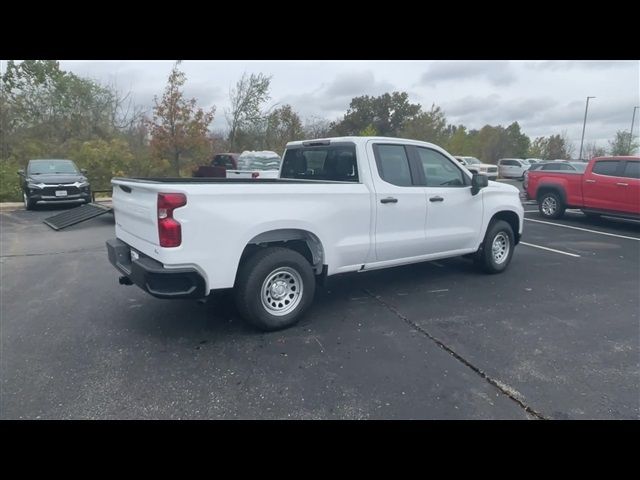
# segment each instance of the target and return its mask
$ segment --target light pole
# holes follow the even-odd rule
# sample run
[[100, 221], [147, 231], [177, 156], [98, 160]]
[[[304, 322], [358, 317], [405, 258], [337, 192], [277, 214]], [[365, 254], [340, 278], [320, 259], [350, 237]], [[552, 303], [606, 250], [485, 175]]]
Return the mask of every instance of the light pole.
[[633, 137], [633, 130], [635, 118], [635, 114], [637, 109], [640, 108], [639, 106], [635, 106], [633, 112], [632, 121], [630, 131], [629, 150], [629, 155], [633, 154], [632, 153], [631, 149]]
[[580, 148], [579, 160], [582, 160], [582, 157], [583, 143], [585, 131], [586, 123], [588, 109], [589, 101], [592, 98], [597, 98], [593, 96], [588, 96], [586, 101], [586, 105], [584, 118], [583, 125], [582, 136]]

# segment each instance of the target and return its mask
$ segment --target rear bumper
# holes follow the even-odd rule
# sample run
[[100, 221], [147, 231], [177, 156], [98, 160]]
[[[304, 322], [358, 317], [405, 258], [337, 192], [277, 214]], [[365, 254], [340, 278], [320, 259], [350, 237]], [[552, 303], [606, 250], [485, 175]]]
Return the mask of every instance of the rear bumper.
[[139, 252], [139, 258], [134, 260], [131, 257], [131, 246], [116, 238], [106, 241], [107, 250], [110, 263], [134, 284], [153, 296], [165, 299], [203, 298], [205, 294], [205, 280], [195, 268], [184, 268], [168, 269], [162, 264]]

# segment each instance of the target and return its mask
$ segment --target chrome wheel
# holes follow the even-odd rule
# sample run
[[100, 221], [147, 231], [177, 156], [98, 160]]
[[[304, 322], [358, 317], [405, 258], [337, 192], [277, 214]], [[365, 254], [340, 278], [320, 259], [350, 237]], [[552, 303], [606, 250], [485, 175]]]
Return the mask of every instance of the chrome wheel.
[[494, 238], [492, 245], [492, 253], [494, 261], [498, 265], [503, 263], [507, 259], [510, 249], [510, 243], [508, 235], [504, 232], [499, 232]]
[[263, 307], [271, 314], [277, 316], [282, 316], [288, 314], [296, 308], [302, 299], [303, 291], [303, 283], [300, 274], [292, 268], [288, 267], [280, 267], [268, 274], [262, 285], [261, 294], [261, 299]]
[[542, 202], [541, 207], [543, 214], [547, 216], [551, 216], [555, 214], [558, 208], [557, 202], [554, 197], [549, 196], [544, 198]]

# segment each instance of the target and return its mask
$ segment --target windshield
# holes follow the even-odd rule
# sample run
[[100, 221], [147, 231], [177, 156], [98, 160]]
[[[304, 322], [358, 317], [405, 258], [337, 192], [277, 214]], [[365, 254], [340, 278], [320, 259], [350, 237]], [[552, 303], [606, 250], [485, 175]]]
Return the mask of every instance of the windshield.
[[28, 169], [28, 174], [79, 174], [78, 170], [74, 163], [70, 160], [33, 160], [29, 162]]
[[472, 157], [464, 157], [467, 163], [468, 164], [472, 165], [477, 164], [481, 164], [482, 162], [476, 158]]
[[279, 170], [281, 161], [281, 157], [273, 151], [244, 151], [238, 158], [238, 169], [241, 170], [269, 171], [274, 170]]

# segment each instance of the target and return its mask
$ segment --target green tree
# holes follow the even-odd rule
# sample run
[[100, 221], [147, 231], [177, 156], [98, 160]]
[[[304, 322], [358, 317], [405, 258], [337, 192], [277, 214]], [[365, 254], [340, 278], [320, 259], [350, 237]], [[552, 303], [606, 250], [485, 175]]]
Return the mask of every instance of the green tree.
[[265, 136], [266, 149], [274, 151], [280, 154], [284, 151], [285, 146], [288, 142], [301, 139], [304, 135], [302, 122], [299, 116], [290, 105], [284, 105], [272, 111], [267, 117]]
[[549, 136], [546, 142], [544, 154], [543, 158], [548, 160], [559, 159], [568, 159], [571, 157], [570, 153], [570, 149], [567, 144], [567, 139], [562, 135], [557, 134]]
[[469, 156], [476, 156], [477, 154], [474, 150], [472, 141], [473, 137], [468, 133], [466, 128], [462, 125], [456, 126], [448, 126], [448, 137], [445, 148], [449, 152], [454, 155]]
[[614, 139], [608, 142], [609, 144], [609, 151], [611, 155], [618, 156], [627, 156], [632, 154], [639, 146], [638, 141], [632, 141], [631, 134], [630, 132], [620, 130], [616, 132]]
[[201, 108], [197, 107], [195, 98], [188, 100], [184, 98], [183, 87], [186, 81], [186, 75], [178, 69], [180, 62], [176, 62], [169, 76], [167, 85], [161, 99], [154, 97], [153, 117], [149, 124], [151, 139], [150, 145], [153, 157], [158, 161], [169, 160], [174, 174], [180, 176], [182, 167], [186, 167], [185, 160], [191, 160], [191, 163], [204, 160], [209, 153], [208, 127], [214, 118], [215, 106], [209, 111], [205, 111]]
[[443, 145], [447, 142], [449, 134], [447, 127], [446, 116], [439, 106], [432, 104], [431, 109], [427, 112], [421, 112], [406, 121], [399, 135], [403, 138], [408, 138], [430, 142], [439, 145]]
[[407, 92], [394, 92], [390, 94], [386, 93], [377, 97], [367, 95], [353, 98], [347, 111], [341, 120], [332, 124], [331, 128], [333, 133], [337, 135], [357, 135], [372, 124], [378, 135], [385, 136], [398, 136], [407, 122], [417, 116], [421, 110], [421, 105], [409, 103]]
[[527, 158], [537, 158], [541, 159], [545, 158], [546, 147], [547, 141], [544, 137], [538, 137], [531, 143], [527, 153]]
[[528, 136], [522, 133], [518, 122], [514, 122], [506, 128], [504, 132], [506, 136], [506, 141], [505, 150], [503, 154], [505, 156], [519, 158], [525, 158], [530, 146], [530, 140]]
[[260, 124], [264, 119], [262, 108], [263, 104], [270, 99], [270, 87], [271, 77], [260, 73], [247, 76], [245, 72], [232, 90], [229, 93], [231, 108], [226, 114], [227, 121], [229, 125], [229, 141], [230, 149], [235, 149], [238, 135], [240, 130], [260, 130]]
[[373, 124], [368, 124], [364, 129], [360, 131], [358, 135], [361, 136], [377, 136], [377, 132]]
[[109, 189], [111, 179], [116, 176], [122, 176], [131, 174], [131, 167], [134, 162], [134, 157], [130, 150], [128, 143], [122, 138], [115, 138], [108, 141], [99, 139], [76, 143], [71, 148], [68, 156], [77, 163], [79, 167], [87, 169], [89, 178], [94, 189], [97, 190]]

